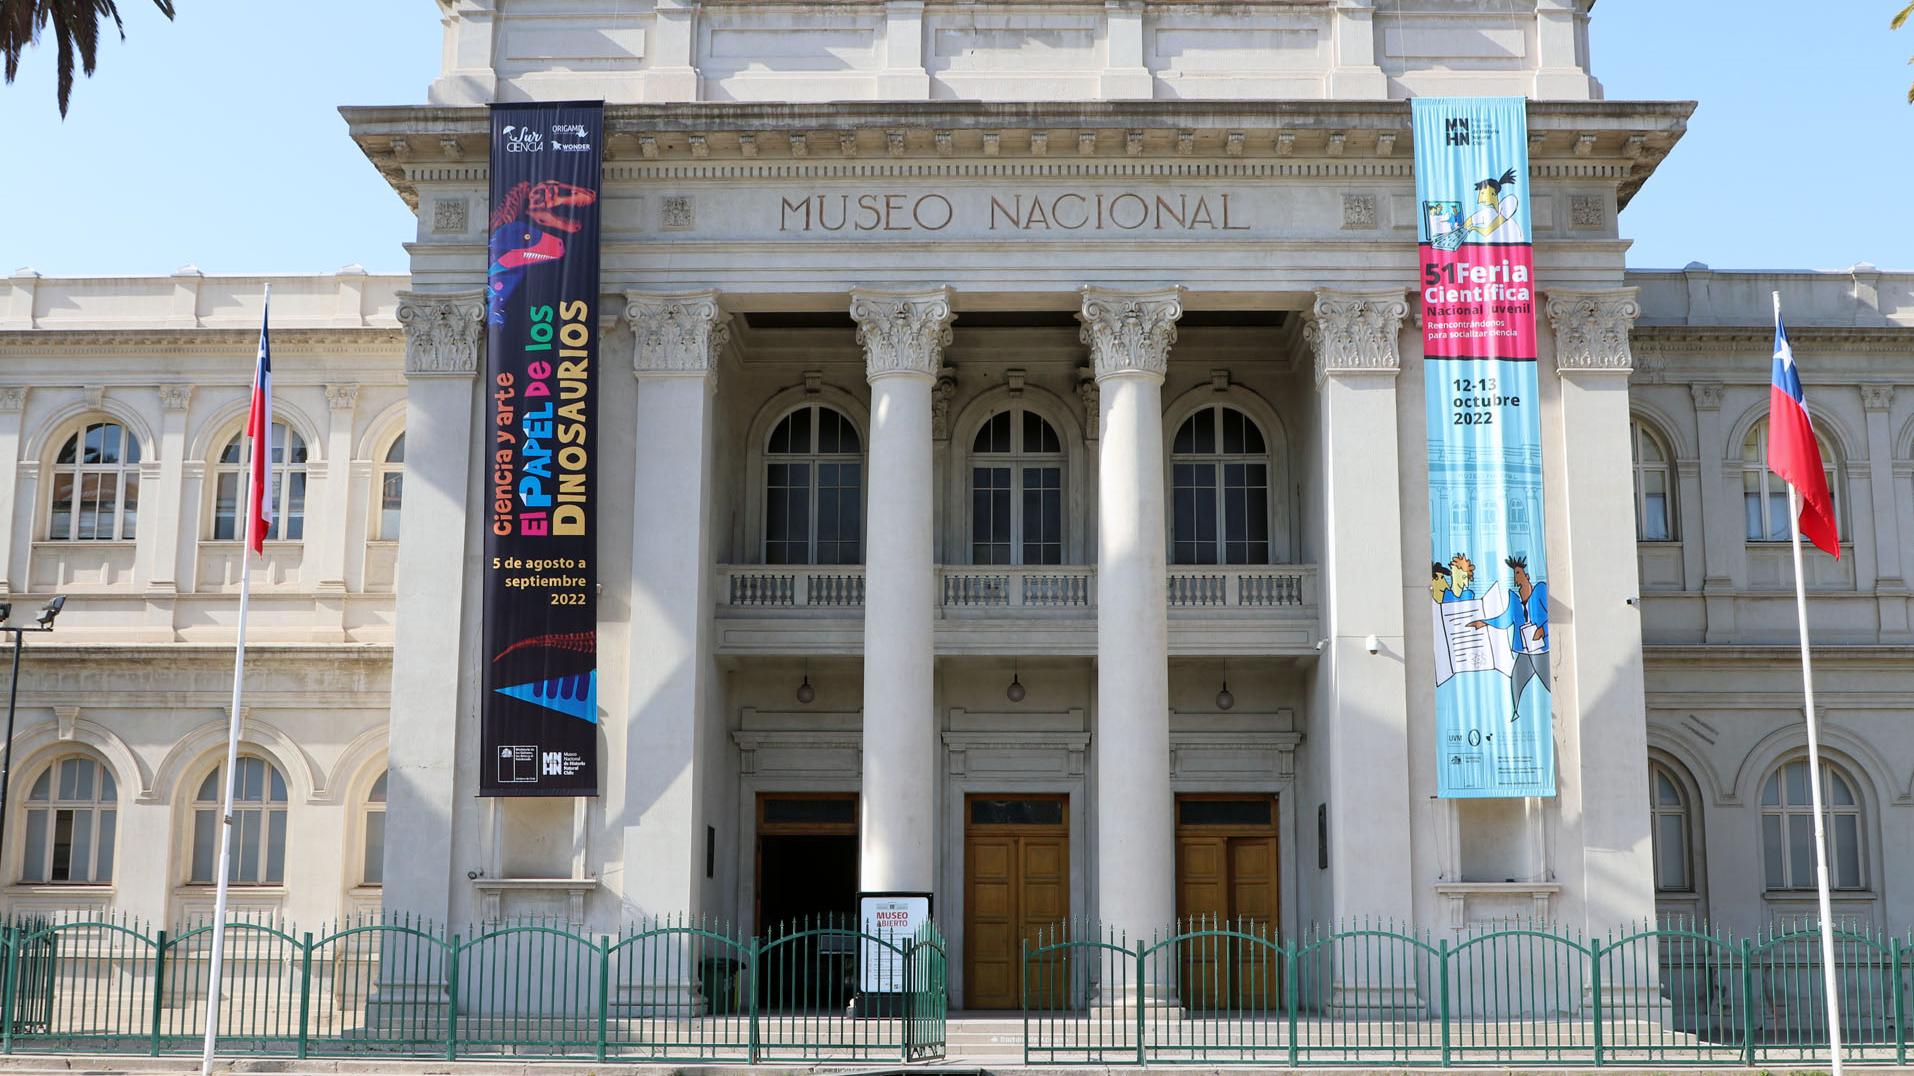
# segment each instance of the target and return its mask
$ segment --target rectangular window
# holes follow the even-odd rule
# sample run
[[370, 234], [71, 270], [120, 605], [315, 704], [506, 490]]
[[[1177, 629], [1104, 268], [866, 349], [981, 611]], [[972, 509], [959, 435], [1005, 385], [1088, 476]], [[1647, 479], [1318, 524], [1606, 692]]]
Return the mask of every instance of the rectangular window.
[[399, 540], [400, 535], [400, 512], [401, 508], [403, 475], [397, 472], [384, 474], [382, 482], [379, 530], [379, 539], [389, 541]]
[[212, 810], [196, 810], [194, 816], [194, 829], [193, 852], [190, 880], [195, 883], [213, 884], [214, 880], [217, 833], [217, 812]]
[[1830, 874], [1835, 888], [1859, 889], [1863, 884], [1860, 872], [1860, 841], [1858, 816], [1850, 814], [1833, 815], [1830, 852], [1833, 862]]
[[236, 536], [236, 522], [240, 509], [240, 474], [233, 472], [218, 474], [215, 489], [215, 514], [213, 539], [218, 540], [233, 540]]
[[1010, 467], [974, 467], [972, 481], [972, 563], [978, 565], [1007, 565], [1012, 563], [1011, 534], [1011, 519], [1012, 473]]
[[1666, 891], [1686, 891], [1689, 887], [1686, 871], [1687, 866], [1685, 821], [1681, 816], [1673, 814], [1656, 815], [1657, 835], [1655, 850], [1657, 861], [1657, 888]]
[[855, 825], [857, 821], [857, 801], [849, 798], [807, 798], [768, 798], [763, 801], [763, 821], [768, 824], [832, 824]]
[[978, 825], [1062, 825], [1064, 821], [1064, 801], [1056, 799], [980, 799], [971, 800], [971, 823]]
[[818, 466], [817, 550], [815, 563], [822, 565], [848, 565], [861, 563], [861, 463], [824, 463], [820, 462]]
[[1058, 565], [1062, 563], [1061, 522], [1062, 515], [1061, 492], [1061, 469], [1057, 467], [1024, 467], [1023, 474], [1023, 563], [1030, 565]]
[[1648, 541], [1667, 541], [1670, 537], [1668, 521], [1667, 498], [1665, 487], [1667, 475], [1660, 471], [1645, 471], [1640, 474], [1643, 485], [1641, 508], [1641, 539]]
[[272, 538], [294, 541], [301, 540], [303, 536], [303, 511], [305, 503], [307, 474], [301, 470], [292, 473], [280, 472], [274, 476], [286, 487], [284, 495], [284, 511], [273, 522]]
[[1217, 482], [1216, 466], [1210, 464], [1179, 463], [1173, 466], [1172, 500], [1174, 536], [1173, 562], [1180, 565], [1216, 564], [1218, 555], [1216, 530]]
[[809, 564], [809, 531], [810, 469], [807, 463], [772, 463], [767, 468], [766, 563], [774, 565]]
[[1267, 469], [1263, 464], [1230, 463], [1225, 465], [1226, 564], [1268, 564], [1269, 556]]
[[116, 845], [116, 810], [107, 809], [100, 812], [99, 848], [93, 878], [97, 882], [107, 882], [112, 879]]
[[1260, 798], [1240, 800], [1182, 799], [1177, 804], [1179, 825], [1190, 826], [1220, 825], [1241, 826], [1268, 826], [1271, 822], [1272, 801]]
[[48, 811], [44, 809], [29, 810], [26, 817], [27, 829], [22, 880], [29, 882], [43, 882], [47, 880], [45, 851], [48, 817]]
[[382, 885], [383, 859], [386, 815], [384, 811], [372, 811], [367, 813], [362, 876], [365, 885], [372, 886]]

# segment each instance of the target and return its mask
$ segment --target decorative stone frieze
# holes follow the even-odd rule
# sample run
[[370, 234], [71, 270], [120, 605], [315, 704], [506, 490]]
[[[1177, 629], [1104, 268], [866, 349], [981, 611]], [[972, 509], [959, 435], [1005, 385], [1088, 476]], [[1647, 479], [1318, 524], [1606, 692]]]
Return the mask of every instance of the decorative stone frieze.
[[406, 332], [405, 374], [409, 377], [471, 377], [478, 372], [480, 347], [484, 329], [485, 301], [483, 292], [436, 294], [400, 292], [396, 316]]
[[1323, 289], [1319, 291], [1303, 326], [1303, 336], [1315, 356], [1317, 386], [1321, 386], [1332, 374], [1396, 374], [1400, 367], [1398, 335], [1409, 308], [1401, 290], [1350, 292]]
[[1344, 194], [1342, 199], [1343, 213], [1342, 228], [1348, 230], [1374, 229], [1377, 223], [1377, 200], [1374, 194]]
[[1086, 367], [1078, 370], [1077, 394], [1083, 413], [1083, 419], [1086, 439], [1093, 441], [1099, 438], [1100, 400], [1099, 390], [1093, 371]]
[[327, 384], [324, 389], [326, 398], [332, 411], [352, 411], [356, 406], [357, 397], [360, 385], [355, 384]]
[[899, 373], [935, 377], [942, 366], [942, 351], [952, 341], [950, 291], [946, 286], [919, 291], [891, 291], [854, 289], [849, 312], [857, 324], [857, 341], [865, 349], [868, 380]]
[[183, 384], [166, 384], [158, 387], [158, 394], [162, 409], [166, 411], [176, 412], [186, 410], [189, 405], [194, 386]]
[[715, 290], [680, 293], [628, 292], [625, 315], [634, 335], [633, 371], [635, 375], [705, 375], [713, 371], [731, 337], [731, 317], [719, 307]]
[[15, 413], [22, 411], [28, 389], [24, 386], [6, 386], [0, 388], [0, 412]]
[[950, 407], [956, 391], [956, 367], [946, 364], [940, 370], [932, 392], [932, 435], [934, 440], [943, 441], [949, 438], [949, 417]]
[[1634, 368], [1629, 333], [1639, 313], [1635, 287], [1596, 291], [1556, 290], [1550, 291], [1546, 311], [1556, 342], [1556, 366], [1559, 371], [1627, 373]]
[[1886, 412], [1890, 409], [1895, 392], [1894, 386], [1889, 384], [1863, 384], [1859, 387], [1864, 408], [1868, 411]]
[[1182, 312], [1180, 287], [1148, 291], [1128, 291], [1086, 286], [1081, 291], [1082, 303], [1078, 316], [1081, 341], [1089, 347], [1096, 379], [1138, 372], [1160, 378], [1166, 375], [1169, 351], [1177, 339], [1176, 323]]

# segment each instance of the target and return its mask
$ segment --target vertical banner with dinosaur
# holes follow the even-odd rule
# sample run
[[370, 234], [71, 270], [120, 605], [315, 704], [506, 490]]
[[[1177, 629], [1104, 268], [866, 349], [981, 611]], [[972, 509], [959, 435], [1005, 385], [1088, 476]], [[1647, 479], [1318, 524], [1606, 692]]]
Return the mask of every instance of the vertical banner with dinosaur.
[[601, 179], [602, 104], [493, 105], [491, 130], [487, 365], [486, 486], [480, 794], [494, 796], [589, 796], [598, 792], [594, 464], [600, 272], [599, 191]]
[[1461, 798], [1553, 796], [1555, 791], [1550, 662], [1551, 652], [1538, 396], [1537, 343], [1525, 102], [1522, 98], [1414, 98], [1412, 106], [1420, 255], [1432, 553], [1429, 614], [1435, 654], [1438, 795]]

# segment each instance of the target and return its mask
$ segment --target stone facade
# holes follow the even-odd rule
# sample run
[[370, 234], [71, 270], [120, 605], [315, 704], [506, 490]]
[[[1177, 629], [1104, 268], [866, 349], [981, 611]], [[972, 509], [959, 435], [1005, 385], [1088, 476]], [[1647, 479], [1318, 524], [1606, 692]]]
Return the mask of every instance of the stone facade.
[[[1763, 827], [1786, 828], [1792, 800], [1766, 784], [1801, 748], [1787, 544], [1774, 542], [1757, 450], [1768, 375], [1768, 291], [1780, 289], [1833, 469], [1845, 556], [1810, 560], [1826, 744], [1853, 797], [1841, 911], [1886, 927], [1914, 922], [1907, 536], [1914, 535], [1914, 277], [1861, 266], [1844, 273], [1625, 272], [1617, 213], [1686, 128], [1689, 105], [1604, 102], [1586, 67], [1586, 2], [1537, 0], [1483, 14], [1448, 3], [847, 4], [801, 17], [769, 4], [573, 5], [562, 19], [531, 0], [444, 0], [448, 51], [428, 107], [347, 108], [355, 142], [421, 215], [406, 278], [340, 274], [274, 281], [279, 414], [305, 444], [303, 533], [272, 542], [255, 578], [246, 748], [283, 777], [284, 870], [237, 899], [307, 923], [379, 905], [448, 921], [549, 914], [601, 931], [640, 915], [698, 911], [750, 923], [779, 906], [761, 871], [768, 802], [860, 794], [848, 888], [933, 890], [955, 954], [968, 944], [970, 807], [981, 798], [1060, 796], [1066, 911], [1147, 932], [1179, 914], [1177, 803], [1222, 795], [1274, 798], [1276, 922], [1285, 930], [1367, 915], [1445, 929], [1517, 914], [1597, 931], [1661, 912], [1749, 929], [1808, 910], [1790, 862], [1769, 862]], [[4, 875], [12, 907], [108, 906], [166, 920], [210, 899], [195, 879], [196, 790], [218, 760], [238, 547], [219, 533], [221, 453], [242, 418], [262, 283], [184, 271], [158, 279], [47, 279], [19, 270], [0, 296], [1, 585], [19, 610], [62, 591], [68, 610], [27, 658]], [[1435, 800], [1432, 651], [1423, 631], [1429, 520], [1406, 95], [1430, 91], [1529, 94], [1552, 596], [1560, 796], [1542, 801]], [[580, 801], [476, 798], [483, 248], [486, 99], [609, 97], [599, 444], [601, 796]], [[108, 768], [117, 783], [117, 859], [105, 884], [27, 881], [28, 791], [47, 764], [72, 755]], [[109, 424], [141, 449], [109, 467], [107, 526], [127, 528], [126, 477], [138, 486], [132, 533], [80, 537], [64, 443]], [[1185, 493], [1225, 467], [1254, 468], [1236, 508]], [[1207, 422], [1239, 438], [1218, 451], [1178, 439]]]

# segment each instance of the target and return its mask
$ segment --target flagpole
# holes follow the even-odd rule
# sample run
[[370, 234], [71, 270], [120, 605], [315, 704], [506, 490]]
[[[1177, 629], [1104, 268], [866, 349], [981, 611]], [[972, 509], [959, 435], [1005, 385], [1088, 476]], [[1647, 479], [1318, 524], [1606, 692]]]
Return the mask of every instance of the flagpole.
[[[1835, 930], [1832, 914], [1817, 715], [1814, 696], [1800, 527], [1800, 495], [1794, 484], [1789, 481], [1789, 517], [1804, 694], [1810, 797], [1811, 801], [1824, 986], [1829, 1035], [1832, 1076], [1842, 1076], [1843, 1068]], [[1781, 314], [1778, 290], [1773, 296], [1777, 325]]]
[[[255, 437], [246, 436], [244, 517], [238, 529], [242, 545], [242, 562], [233, 681], [230, 706], [214, 910], [205, 1029], [201, 1068], [202, 1076], [210, 1076], [213, 1067], [219, 1023], [221, 984], [226, 932], [237, 755], [241, 732], [243, 679], [250, 584], [250, 563], [252, 556], [252, 530], [257, 512], [252, 479], [253, 457], [260, 447]], [[270, 452], [271, 431], [269, 422], [264, 435]], [[270, 284], [265, 284], [265, 303], [269, 310]], [[261, 389], [256, 376], [254, 391]], [[262, 313], [262, 335], [266, 316]]]

